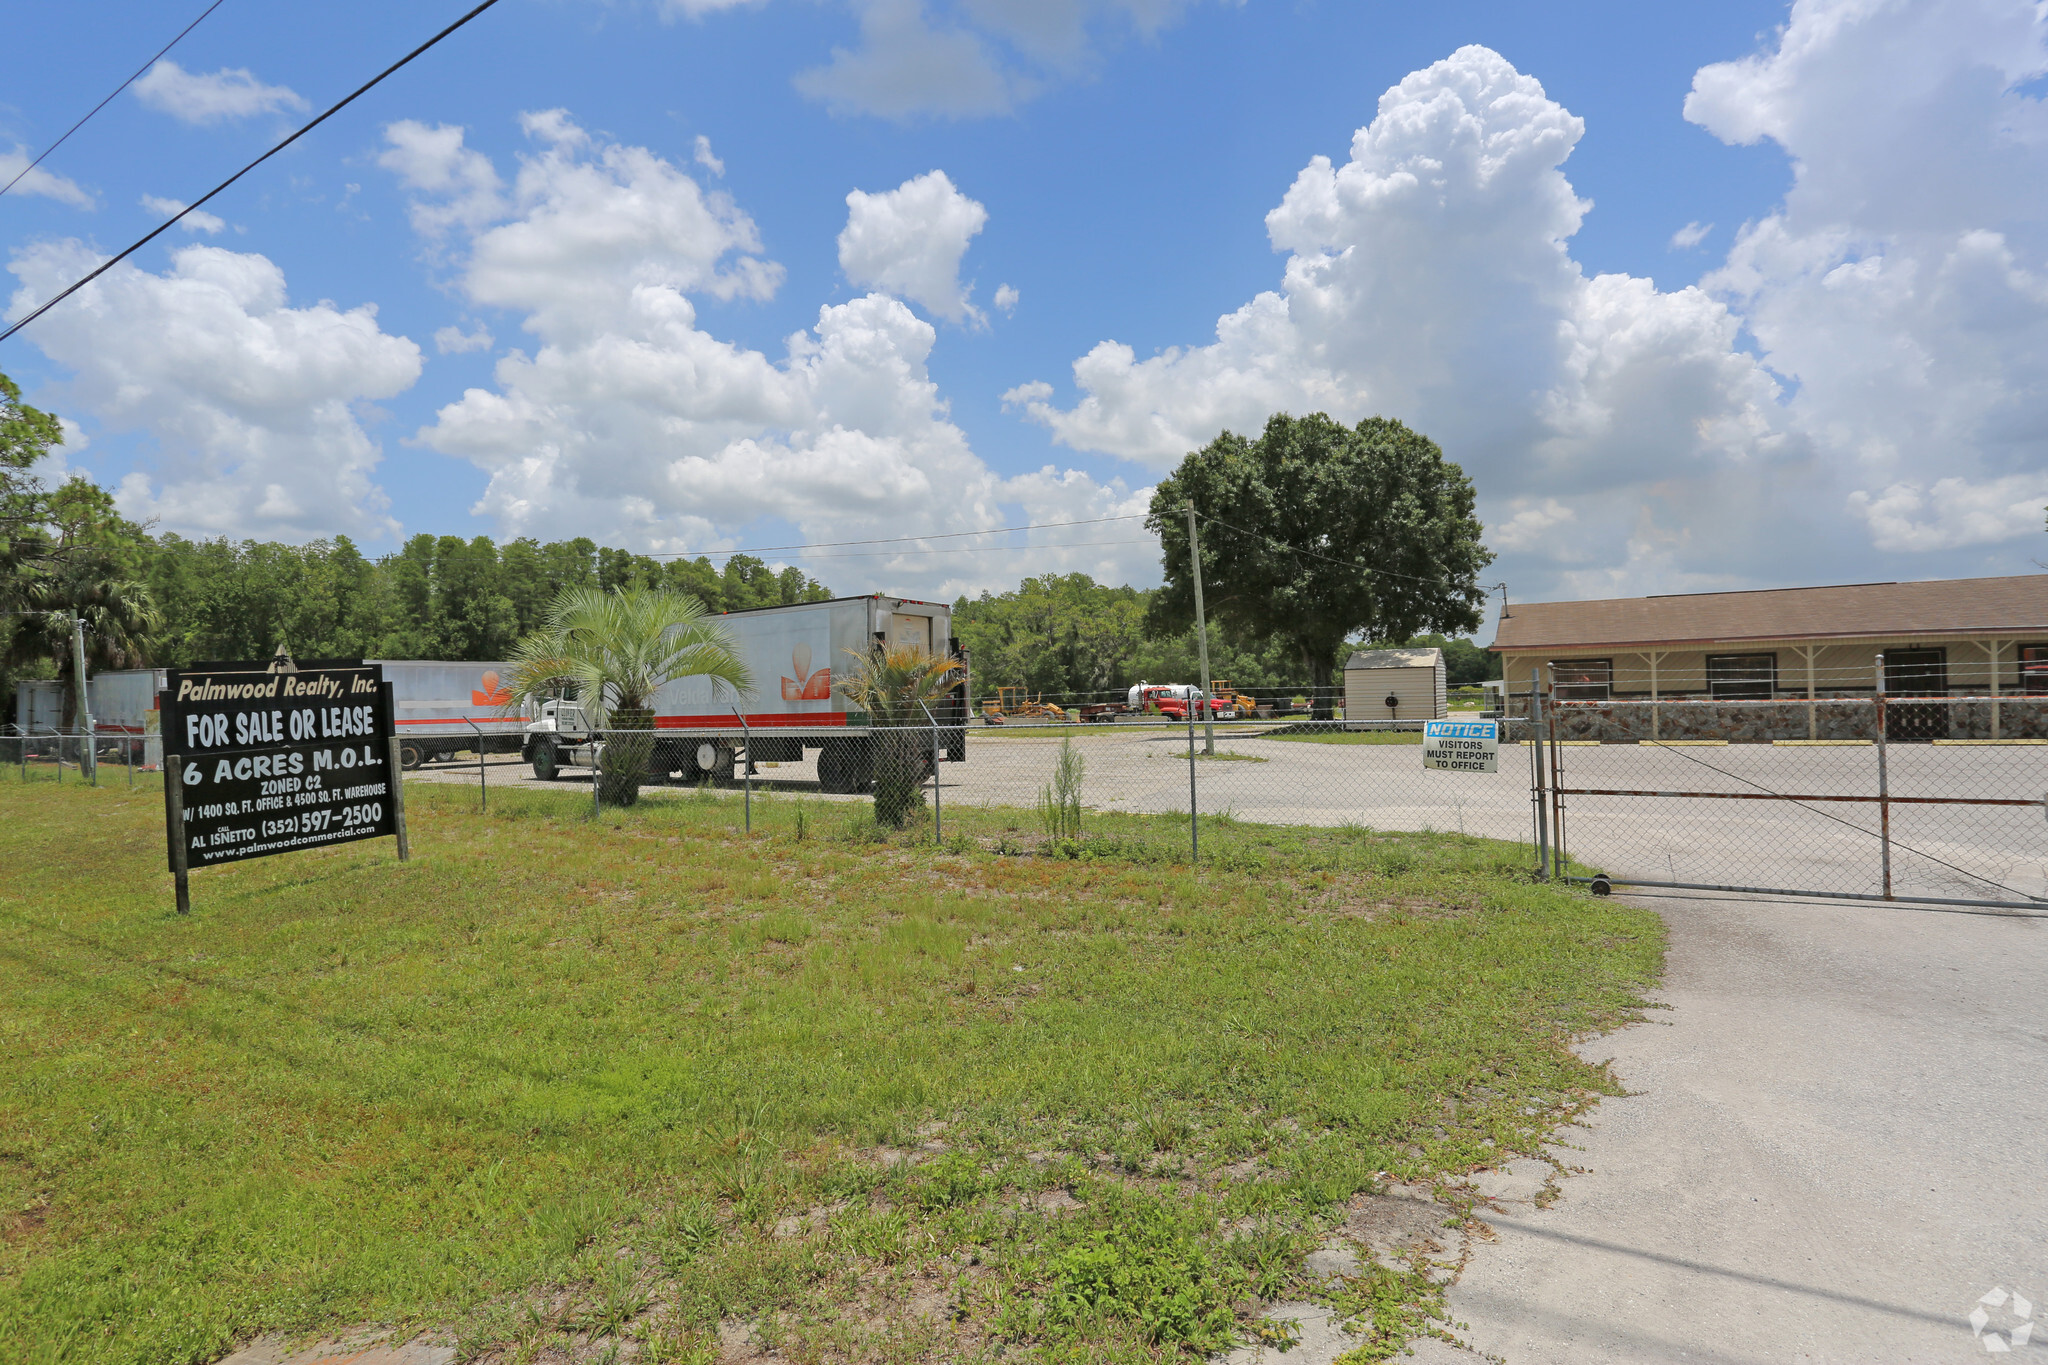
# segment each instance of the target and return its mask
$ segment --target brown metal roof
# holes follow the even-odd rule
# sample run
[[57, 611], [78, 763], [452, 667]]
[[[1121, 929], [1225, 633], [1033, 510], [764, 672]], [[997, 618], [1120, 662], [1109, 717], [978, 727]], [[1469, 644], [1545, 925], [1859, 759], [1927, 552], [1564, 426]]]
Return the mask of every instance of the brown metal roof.
[[1867, 584], [1566, 602], [1511, 604], [1490, 647], [1497, 650], [1674, 645], [1730, 641], [1953, 634], [2048, 635], [2048, 573], [2010, 577]]

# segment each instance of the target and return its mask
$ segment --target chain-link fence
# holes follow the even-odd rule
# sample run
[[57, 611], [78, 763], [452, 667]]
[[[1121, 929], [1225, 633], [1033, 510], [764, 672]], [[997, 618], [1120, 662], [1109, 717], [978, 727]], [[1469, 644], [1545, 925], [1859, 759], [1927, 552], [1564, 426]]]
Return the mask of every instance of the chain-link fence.
[[[600, 745], [538, 745], [527, 765], [499, 764], [415, 775], [413, 779], [587, 791], [594, 811], [626, 798], [626, 778], [637, 777], [637, 800], [695, 791], [759, 798], [794, 797], [866, 807], [886, 826], [928, 823], [933, 837], [945, 837], [947, 811], [1002, 809], [1021, 813], [1026, 828], [1044, 824], [1049, 835], [1101, 816], [1123, 814], [1281, 825], [1365, 827], [1469, 834], [1527, 844], [1532, 868], [1533, 749], [1522, 742], [1529, 725], [1511, 720], [1495, 773], [1432, 771], [1422, 767], [1422, 722], [1173, 722], [1144, 717], [1111, 724], [1043, 721], [866, 728], [835, 736], [662, 730], [607, 733]], [[1197, 853], [1201, 825], [1188, 822], [1188, 852]], [[1066, 824], [1039, 813], [1069, 811]]]
[[[1994, 716], [1988, 697], [1868, 697], [1817, 701], [1550, 702], [1543, 717], [1545, 803], [1555, 846], [1616, 884], [1967, 904], [2048, 904], [2048, 738], [2037, 738], [2040, 699], [2006, 698]], [[1640, 739], [1653, 730], [1671, 738]]]
[[81, 782], [88, 785], [160, 788], [161, 745], [157, 736], [106, 730], [97, 731], [11, 728], [0, 736], [0, 781], [9, 780], [20, 784]]
[[[1505, 718], [1495, 772], [1444, 771], [1423, 767], [1421, 722], [1179, 722], [1123, 718], [1112, 724], [1041, 720], [863, 729], [827, 736], [743, 730], [610, 732], [595, 743], [472, 760], [413, 778], [475, 784], [485, 806], [493, 790], [517, 786], [588, 791], [592, 809], [689, 790], [733, 797], [734, 824], [751, 823], [755, 800], [795, 797], [859, 807], [890, 828], [921, 827], [944, 839], [948, 810], [1001, 809], [1056, 839], [1117, 814], [1187, 818], [1187, 852], [1199, 857], [1202, 821], [1457, 833], [1525, 844], [1531, 870], [1628, 885], [1962, 904], [2048, 906], [2048, 737], [2036, 737], [2040, 699], [2005, 698], [1995, 719], [1982, 698], [1817, 698], [1809, 725], [1821, 738], [1783, 737], [1809, 728], [1805, 701], [1580, 702], [1544, 697], [1537, 718]], [[0, 737], [0, 762], [15, 780], [161, 787], [154, 737], [52, 733]]]

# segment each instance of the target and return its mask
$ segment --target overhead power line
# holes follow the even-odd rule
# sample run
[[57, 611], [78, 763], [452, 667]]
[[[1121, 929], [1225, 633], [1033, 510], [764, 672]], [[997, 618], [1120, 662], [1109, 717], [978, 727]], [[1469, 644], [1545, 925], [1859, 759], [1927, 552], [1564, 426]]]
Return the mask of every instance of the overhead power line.
[[147, 71], [224, 1], [214, 0], [209, 6], [153, 56], [75, 123], [61, 136], [3, 186], [0, 186], [0, 195], [4, 195], [39, 165], [74, 133], [137, 79]]
[[235, 183], [245, 175], [292, 144], [387, 78], [494, 5], [498, 0], [483, 1], [245, 166], [192, 204], [0, 333], [1, 343], [60, 302], [128, 257]]
[[[1033, 524], [948, 533], [939, 533], [835, 542], [808, 543], [731, 549], [712, 549], [654, 553], [649, 558], [681, 558], [778, 553], [872, 545], [883, 545], [984, 536], [1026, 531], [1101, 524], [1129, 520], [1142, 520], [1146, 514], [1128, 514], [1111, 517]], [[1042, 547], [1020, 546], [1016, 547], [986, 547], [992, 549], [1028, 549]], [[1139, 542], [1105, 542], [1110, 543], [1143, 543]]]
[[1029, 545], [1025, 546], [983, 546], [865, 551], [819, 554], [796, 552], [789, 554], [787, 558], [807, 562], [830, 559], [884, 557], [970, 553], [1015, 553], [1131, 545], [1155, 545], [1153, 540], [1112, 540], [1108, 541]]
[[1248, 536], [1262, 540], [1287, 552], [1347, 568], [1415, 582], [1459, 586], [1446, 576], [1421, 576], [1407, 574], [1356, 561], [1339, 559], [1313, 551], [1301, 549], [1264, 533], [1237, 526], [1198, 511], [1196, 515], [1203, 521]]

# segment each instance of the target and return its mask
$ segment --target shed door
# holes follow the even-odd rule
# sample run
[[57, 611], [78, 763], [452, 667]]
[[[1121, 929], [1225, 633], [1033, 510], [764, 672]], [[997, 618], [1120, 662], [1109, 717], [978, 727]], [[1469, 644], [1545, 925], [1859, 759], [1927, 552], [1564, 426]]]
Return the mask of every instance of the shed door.
[[895, 614], [892, 620], [890, 643], [894, 648], [914, 648], [929, 654], [932, 650], [932, 626], [930, 617]]

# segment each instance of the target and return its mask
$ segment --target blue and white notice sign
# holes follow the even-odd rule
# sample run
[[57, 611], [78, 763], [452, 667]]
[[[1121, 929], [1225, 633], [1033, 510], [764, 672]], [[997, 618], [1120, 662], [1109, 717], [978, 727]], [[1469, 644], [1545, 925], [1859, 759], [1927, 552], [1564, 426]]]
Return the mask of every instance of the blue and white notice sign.
[[1426, 769], [1489, 773], [1497, 771], [1498, 724], [1497, 720], [1432, 720], [1425, 723], [1423, 743], [1423, 764]]

